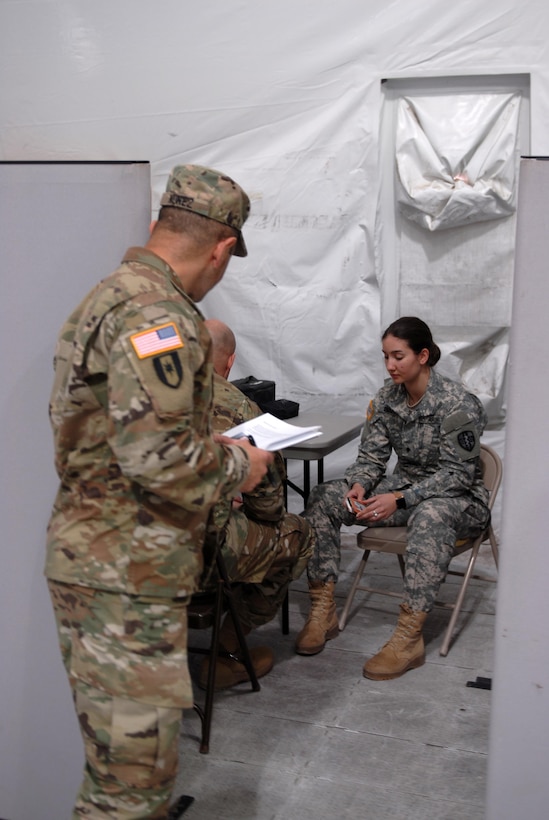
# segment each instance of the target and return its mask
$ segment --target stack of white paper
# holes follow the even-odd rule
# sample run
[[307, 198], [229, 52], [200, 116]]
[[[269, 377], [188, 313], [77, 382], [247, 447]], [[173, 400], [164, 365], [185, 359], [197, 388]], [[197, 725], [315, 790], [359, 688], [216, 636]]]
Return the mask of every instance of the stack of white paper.
[[268, 413], [266, 413], [251, 420], [235, 426], [223, 434], [232, 438], [251, 437], [258, 448], [273, 451], [286, 448], [322, 434], [321, 426], [300, 427], [281, 420]]

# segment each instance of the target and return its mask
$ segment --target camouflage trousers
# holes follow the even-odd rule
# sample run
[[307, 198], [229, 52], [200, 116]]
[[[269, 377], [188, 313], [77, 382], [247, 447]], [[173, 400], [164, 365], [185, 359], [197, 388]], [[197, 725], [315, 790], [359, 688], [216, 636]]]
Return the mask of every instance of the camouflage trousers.
[[178, 742], [183, 708], [191, 707], [193, 702], [191, 682], [187, 664], [187, 599], [167, 599], [126, 595], [48, 581], [55, 616], [63, 661], [68, 675], [84, 745], [86, 762], [84, 776], [73, 812], [73, 818], [132, 820], [139, 818], [166, 818], [178, 766]]
[[[469, 496], [451, 498], [428, 498], [408, 510], [398, 510], [390, 517], [375, 526], [408, 526], [403, 601], [414, 611], [430, 611], [434, 604], [440, 586], [446, 575], [456, 540], [480, 534], [489, 521], [490, 514], [487, 507]], [[307, 568], [308, 580], [337, 581], [340, 561], [340, 531], [342, 525], [361, 525], [343, 504], [343, 499], [349, 488], [345, 480], [339, 479], [316, 486], [311, 492], [304, 515], [315, 530], [315, 548]], [[378, 494], [389, 491], [389, 487], [385, 488], [382, 480], [371, 494]]]
[[301, 576], [313, 551], [312, 531], [307, 521], [298, 515], [287, 513], [278, 524], [250, 520], [240, 509], [232, 512], [224, 534], [222, 553], [230, 580], [237, 585], [234, 590], [236, 604], [243, 626], [253, 629], [273, 619], [285, 597], [289, 584]]

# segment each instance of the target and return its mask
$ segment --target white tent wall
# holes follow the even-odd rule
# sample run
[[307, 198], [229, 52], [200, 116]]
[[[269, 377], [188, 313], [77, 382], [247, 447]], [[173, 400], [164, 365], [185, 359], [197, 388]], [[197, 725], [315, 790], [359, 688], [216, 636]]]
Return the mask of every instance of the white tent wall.
[[[251, 193], [253, 210], [245, 231], [251, 255], [245, 260], [235, 260], [223, 284], [204, 301], [204, 311], [225, 318], [238, 332], [239, 352], [234, 377], [252, 374], [276, 380], [277, 395], [298, 400], [305, 411], [321, 402], [326, 409], [361, 411], [383, 377], [379, 345], [381, 308], [376, 261], [376, 221], [381, 172], [379, 134], [382, 99], [380, 81], [386, 77], [529, 73], [540, 98], [547, 95], [549, 57], [541, 23], [548, 18], [543, 3], [461, 3], [451, 10], [442, 1], [424, 0], [403, 22], [403, 4], [344, 0], [335, 7], [305, 0], [298, 2], [161, 2], [152, 6], [136, 0], [109, 2], [15, 2], [2, 4], [1, 58], [4, 71], [0, 148], [3, 159], [147, 159], [152, 163], [155, 205], [173, 163], [191, 161], [217, 166], [231, 174]], [[543, 141], [545, 106], [532, 100], [532, 151]]]
[[[252, 212], [244, 231], [250, 256], [233, 260], [223, 281], [201, 305], [206, 315], [226, 319], [238, 335], [238, 358], [233, 377], [253, 375], [276, 380], [277, 396], [298, 400], [303, 411], [320, 405], [328, 411], [361, 412], [384, 377], [378, 338], [386, 318], [384, 252], [380, 239], [382, 183], [391, 172], [380, 139], [383, 105], [382, 79], [503, 75], [529, 75], [530, 154], [549, 154], [549, 7], [544, 0], [465, 0], [451, 5], [444, 0], [422, 0], [415, 4], [376, 0], [342, 0], [334, 5], [311, 0], [209, 0], [157, 0], [2, 0], [0, 10], [0, 160], [144, 160], [151, 163], [154, 214], [170, 168], [176, 163], [194, 162], [218, 167], [231, 175], [251, 194]], [[491, 432], [486, 440], [503, 450], [503, 430]], [[40, 816], [48, 820], [44, 793], [36, 796]], [[52, 241], [61, 242], [71, 223], [70, 214]], [[14, 753], [24, 764], [28, 732]], [[354, 446], [341, 452], [344, 463], [352, 458]], [[491, 815], [506, 820], [503, 809]], [[540, 777], [537, 789], [549, 789]]]

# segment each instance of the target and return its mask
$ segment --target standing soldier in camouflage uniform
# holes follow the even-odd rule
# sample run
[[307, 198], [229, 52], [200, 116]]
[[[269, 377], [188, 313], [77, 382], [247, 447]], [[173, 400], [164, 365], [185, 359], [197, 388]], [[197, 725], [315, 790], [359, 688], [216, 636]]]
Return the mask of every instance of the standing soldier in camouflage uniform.
[[[276, 453], [275, 466], [252, 492], [243, 492], [237, 501], [226, 498], [217, 503], [213, 509], [206, 543], [220, 544], [230, 580], [238, 584], [235, 588], [236, 605], [245, 635], [274, 618], [285, 597], [289, 584], [301, 576], [312, 553], [312, 531], [307, 521], [298, 515], [287, 513], [284, 506], [285, 465], [281, 455]], [[221, 433], [262, 413], [259, 407], [227, 380], [235, 358], [236, 342], [231, 329], [220, 320], [208, 319], [205, 324], [211, 336], [214, 368], [214, 402], [212, 423], [215, 433]], [[244, 665], [237, 660], [221, 657], [217, 660], [216, 689], [228, 688], [249, 679]], [[257, 678], [267, 674], [273, 667], [273, 653], [269, 647], [257, 647], [250, 650]], [[238, 642], [229, 612], [221, 626], [220, 643], [226, 651], [237, 652]], [[200, 685], [206, 687], [209, 660], [205, 659], [200, 672]]]
[[[456, 383], [435, 373], [432, 369], [441, 355], [427, 325], [416, 317], [402, 317], [389, 326], [381, 339], [386, 368], [393, 383], [384, 386], [370, 404], [356, 462], [346, 469], [345, 478], [317, 486], [311, 494], [305, 515], [316, 531], [316, 548], [307, 568], [312, 606], [308, 621], [297, 639], [296, 649], [299, 654], [314, 654], [323, 650], [326, 640], [337, 637], [338, 629], [334, 596], [340, 560], [340, 525], [408, 526], [403, 602], [396, 630], [391, 638], [376, 655], [365, 663], [363, 676], [376, 680], [393, 679], [425, 662], [422, 628], [446, 574], [456, 540], [479, 534], [488, 524], [487, 492], [481, 477], [479, 438], [488, 420], [479, 399]], [[387, 475], [385, 469], [393, 449], [398, 459], [393, 475]], [[364, 506], [355, 514], [347, 510], [347, 498]]]
[[249, 199], [243, 190], [224, 174], [199, 166], [177, 166], [170, 175], [158, 218], [146, 247], [129, 249], [120, 267], [96, 286], [67, 320], [58, 340], [50, 414], [54, 434], [56, 467], [61, 482], [49, 524], [46, 569], [65, 667], [68, 673], [85, 747], [86, 767], [73, 816], [91, 818], [166, 818], [176, 772], [181, 709], [192, 706], [192, 690], [187, 663], [187, 604], [200, 578], [207, 517], [214, 503], [238, 490], [251, 490], [265, 474], [272, 455], [242, 443], [214, 438], [211, 431], [212, 367], [209, 335], [196, 304], [222, 277], [232, 254], [247, 255], [241, 231], [249, 211]]

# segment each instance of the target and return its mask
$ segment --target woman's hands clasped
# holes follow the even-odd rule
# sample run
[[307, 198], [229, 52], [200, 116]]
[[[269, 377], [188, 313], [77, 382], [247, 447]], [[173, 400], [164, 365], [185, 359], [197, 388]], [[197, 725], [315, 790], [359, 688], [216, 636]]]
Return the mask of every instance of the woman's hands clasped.
[[344, 504], [347, 498], [353, 500], [364, 509], [358, 509], [355, 505], [353, 509], [357, 522], [359, 522], [373, 526], [378, 522], [385, 520], [393, 514], [397, 508], [395, 495], [392, 493], [385, 493], [365, 498], [363, 486], [355, 483], [345, 497]]

